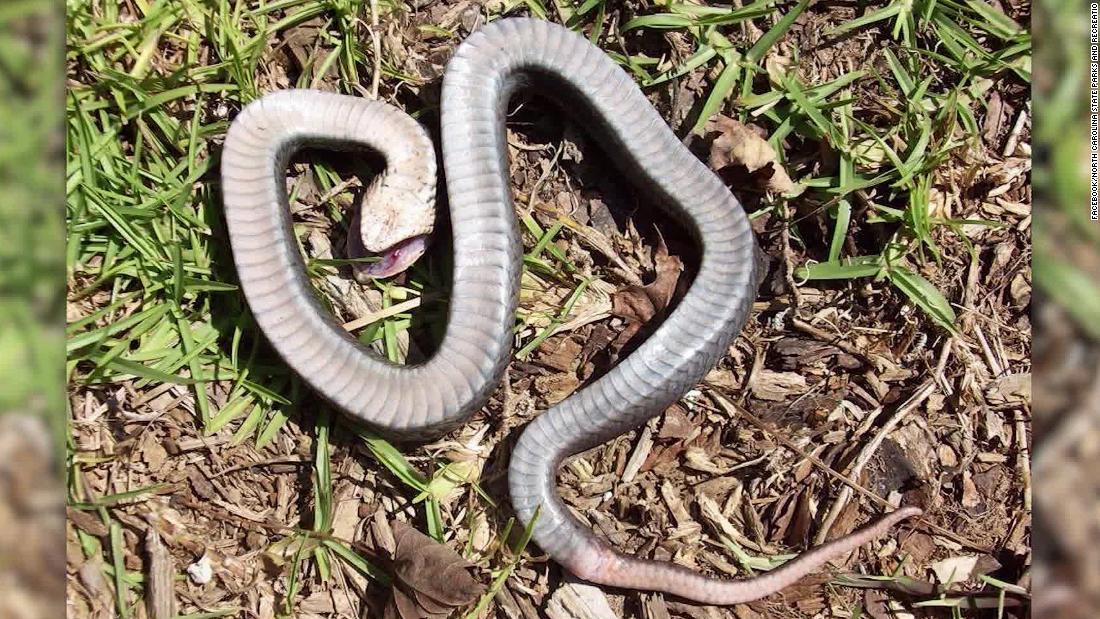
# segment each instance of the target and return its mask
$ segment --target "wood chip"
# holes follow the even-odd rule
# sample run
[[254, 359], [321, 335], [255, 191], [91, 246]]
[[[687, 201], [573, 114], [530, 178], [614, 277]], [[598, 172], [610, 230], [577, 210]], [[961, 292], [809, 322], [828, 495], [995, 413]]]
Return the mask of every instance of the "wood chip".
[[175, 569], [171, 555], [163, 543], [159, 534], [154, 527], [149, 526], [146, 533], [145, 548], [147, 554], [145, 598], [148, 615], [150, 619], [167, 619], [176, 616], [176, 604], [174, 584]]
[[556, 589], [549, 600], [545, 612], [549, 619], [619, 619], [619, 615], [613, 611], [605, 594], [596, 586], [576, 581], [569, 581]]

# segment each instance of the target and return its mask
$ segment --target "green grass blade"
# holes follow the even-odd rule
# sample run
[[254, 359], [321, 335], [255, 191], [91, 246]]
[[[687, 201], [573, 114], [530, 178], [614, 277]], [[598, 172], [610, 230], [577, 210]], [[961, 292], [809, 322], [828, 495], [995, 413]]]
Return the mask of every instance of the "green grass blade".
[[958, 333], [955, 325], [956, 316], [950, 304], [940, 291], [924, 277], [903, 266], [895, 266], [889, 269], [888, 274], [890, 281], [939, 325], [952, 333]]

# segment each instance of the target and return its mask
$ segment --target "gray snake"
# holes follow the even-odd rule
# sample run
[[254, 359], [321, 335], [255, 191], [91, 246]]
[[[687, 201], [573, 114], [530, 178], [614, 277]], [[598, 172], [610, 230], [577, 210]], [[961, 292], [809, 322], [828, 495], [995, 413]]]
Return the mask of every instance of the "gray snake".
[[[541, 508], [532, 539], [548, 554], [580, 578], [611, 586], [662, 591], [704, 603], [733, 604], [764, 597], [879, 536], [901, 520], [921, 513], [914, 507], [900, 508], [858, 532], [813, 549], [769, 573], [739, 581], [711, 578], [669, 563], [641, 559], [615, 551], [573, 517], [554, 489], [556, 473], [563, 460], [632, 429], [671, 406], [718, 362], [749, 316], [758, 280], [756, 244], [745, 212], [724, 184], [684, 147], [627, 74], [587, 39], [549, 22], [512, 18], [496, 21], [474, 32], [456, 51], [445, 71], [441, 98], [442, 155], [453, 235], [453, 277], [446, 332], [433, 357], [418, 365], [403, 367], [379, 358], [342, 330], [312, 294], [292, 227], [284, 180], [289, 157], [303, 145], [364, 146], [385, 156], [386, 169], [373, 184], [362, 215], [361, 240], [370, 251], [418, 255], [434, 211], [436, 168], [433, 145], [421, 125], [394, 107], [375, 101], [305, 89], [270, 93], [245, 107], [229, 128], [222, 155], [222, 191], [230, 240], [240, 282], [258, 325], [285, 361], [325, 398], [373, 428], [396, 438], [425, 439], [452, 430], [485, 404], [497, 386], [509, 361], [520, 279], [522, 248], [509, 184], [505, 122], [506, 105], [517, 88], [532, 87], [564, 104], [569, 113], [591, 130], [624, 176], [691, 231], [701, 249], [701, 263], [690, 289], [660, 327], [612, 370], [531, 421], [514, 447], [508, 471], [512, 506], [524, 524]], [[372, 212], [408, 213], [381, 223]]]

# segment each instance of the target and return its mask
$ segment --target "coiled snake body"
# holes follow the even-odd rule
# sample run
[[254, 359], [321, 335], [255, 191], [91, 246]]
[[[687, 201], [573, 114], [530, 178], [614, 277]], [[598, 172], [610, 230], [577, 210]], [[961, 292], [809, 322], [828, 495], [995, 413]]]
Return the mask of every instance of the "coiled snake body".
[[499, 383], [510, 356], [511, 330], [517, 305], [522, 251], [509, 185], [504, 115], [510, 96], [518, 86], [533, 86], [561, 102], [593, 131], [622, 172], [691, 231], [701, 246], [701, 265], [692, 286], [665, 322], [637, 349], [604, 376], [539, 416], [527, 426], [512, 453], [509, 476], [512, 506], [526, 524], [541, 505], [533, 537], [543, 550], [580, 578], [612, 586], [663, 591], [704, 603], [730, 604], [764, 597], [882, 534], [896, 522], [919, 513], [916, 508], [901, 508], [861, 531], [812, 550], [774, 571], [741, 582], [710, 578], [671, 564], [640, 559], [616, 551], [573, 518], [555, 491], [555, 474], [563, 459], [632, 429], [666, 409], [699, 381], [725, 351], [748, 317], [757, 282], [755, 242], [745, 212], [721, 181], [682, 145], [626, 73], [584, 38], [548, 22], [514, 18], [497, 21], [476, 31], [458, 48], [445, 73], [441, 103], [442, 151], [453, 233], [454, 269], [447, 330], [434, 356], [420, 365], [404, 367], [379, 359], [342, 330], [312, 295], [292, 229], [284, 175], [289, 156], [302, 145], [365, 146], [384, 155], [387, 169], [376, 181], [362, 211], [361, 240], [368, 250], [384, 254], [383, 269], [401, 268], [422, 252], [423, 238], [431, 229], [436, 177], [432, 143], [419, 124], [394, 107], [360, 98], [303, 90], [272, 93], [248, 105], [233, 122], [224, 145], [222, 168], [225, 214], [240, 282], [258, 324], [285, 361], [327, 399], [378, 430], [400, 438], [429, 438], [458, 426], [485, 403]]

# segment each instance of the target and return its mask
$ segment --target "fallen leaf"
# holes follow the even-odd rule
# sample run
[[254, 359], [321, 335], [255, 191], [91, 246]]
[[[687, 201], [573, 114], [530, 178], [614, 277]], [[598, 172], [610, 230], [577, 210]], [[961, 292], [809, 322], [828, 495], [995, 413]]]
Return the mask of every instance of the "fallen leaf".
[[628, 320], [627, 328], [612, 343], [613, 350], [619, 350], [637, 334], [647, 322], [660, 315], [666, 310], [674, 295], [684, 266], [679, 257], [670, 255], [662, 238], [657, 248], [654, 258], [656, 275], [654, 281], [645, 285], [632, 285], [613, 293], [611, 314]]
[[396, 577], [391, 598], [388, 602], [384, 614], [386, 618], [417, 619], [447, 615], [452, 609], [471, 604], [484, 592], [484, 586], [475, 580], [468, 570], [474, 566], [447, 546], [439, 543], [421, 533], [406, 523], [395, 521], [392, 526], [395, 543], [393, 566]]
[[747, 181], [766, 191], [790, 197], [796, 196], [804, 192], [804, 186], [794, 183], [777, 159], [776, 150], [752, 127], [729, 117], [719, 116], [712, 121], [709, 131], [720, 133], [711, 144], [709, 164], [727, 184], [739, 184], [730, 181]]

